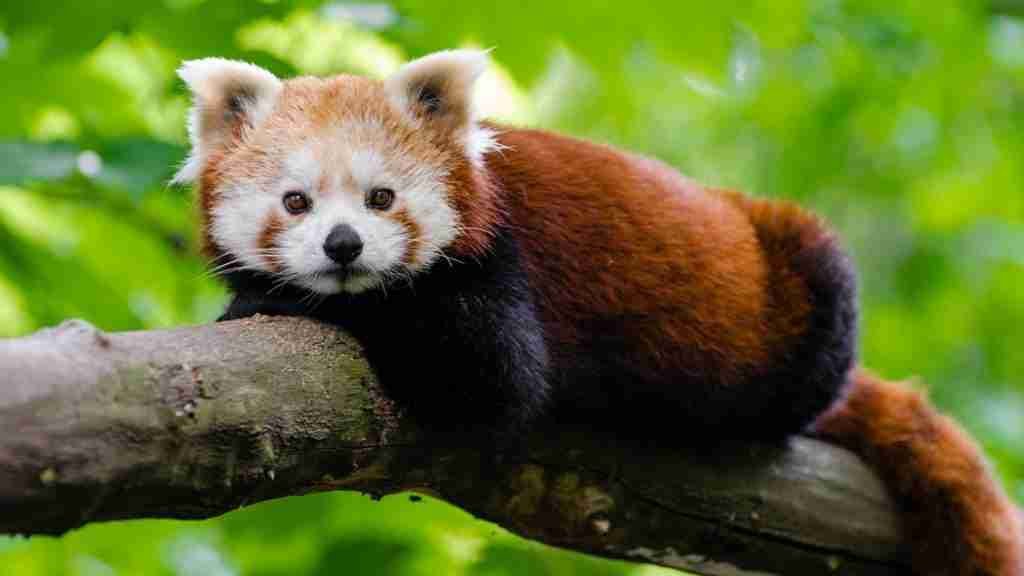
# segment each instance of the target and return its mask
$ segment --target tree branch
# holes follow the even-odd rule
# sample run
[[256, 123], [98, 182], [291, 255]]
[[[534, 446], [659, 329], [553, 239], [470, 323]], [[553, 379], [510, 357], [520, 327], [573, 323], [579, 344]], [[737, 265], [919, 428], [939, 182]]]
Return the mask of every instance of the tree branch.
[[851, 454], [808, 438], [796, 438], [787, 449], [751, 445], [714, 461], [656, 446], [618, 446], [588, 430], [562, 428], [537, 432], [525, 453], [507, 454], [423, 433], [383, 395], [356, 345], [348, 336], [308, 320], [259, 317], [247, 320], [163, 331], [106, 334], [76, 320], [25, 338], [0, 342], [0, 532], [56, 535], [91, 521], [149, 517], [198, 518], [213, 516], [256, 501], [312, 491], [341, 489], [383, 494], [408, 489], [421, 489], [529, 538], [593, 554], [646, 561], [705, 574], [800, 573], [885, 574], [907, 570], [899, 523], [878, 480]]

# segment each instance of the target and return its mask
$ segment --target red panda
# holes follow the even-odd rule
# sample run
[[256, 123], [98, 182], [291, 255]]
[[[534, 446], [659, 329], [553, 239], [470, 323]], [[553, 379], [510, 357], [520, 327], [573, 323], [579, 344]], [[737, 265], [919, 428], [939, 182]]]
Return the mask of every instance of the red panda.
[[[360, 340], [383, 385], [417, 417], [440, 427], [485, 426], [517, 432], [554, 413], [590, 418], [606, 412], [643, 433], [660, 426], [682, 438], [758, 440], [809, 432], [854, 450], [875, 467], [904, 511], [916, 574], [1024, 575], [1024, 534], [1016, 509], [994, 479], [979, 449], [953, 422], [937, 413], [918, 393], [855, 368], [857, 321], [855, 273], [836, 236], [817, 217], [791, 204], [702, 187], [655, 160], [548, 132], [514, 129], [476, 120], [471, 88], [488, 61], [482, 51], [443, 51], [409, 63], [384, 81], [350, 76], [281, 80], [256, 66], [217, 58], [186, 62], [179, 71], [195, 99], [189, 122], [192, 152], [175, 179], [197, 185], [204, 251], [235, 294], [223, 319], [262, 313], [308, 315], [343, 326]], [[432, 372], [439, 385], [414, 386]]]

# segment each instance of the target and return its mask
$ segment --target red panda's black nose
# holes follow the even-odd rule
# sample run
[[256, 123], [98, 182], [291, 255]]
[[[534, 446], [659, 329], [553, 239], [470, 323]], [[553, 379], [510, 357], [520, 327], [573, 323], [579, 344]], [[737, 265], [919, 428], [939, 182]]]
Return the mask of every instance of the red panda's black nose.
[[329, 258], [340, 265], [347, 265], [353, 262], [361, 253], [363, 249], [363, 243], [358, 233], [349, 225], [345, 224], [341, 224], [336, 226], [331, 230], [326, 239], [323, 246], [324, 251]]

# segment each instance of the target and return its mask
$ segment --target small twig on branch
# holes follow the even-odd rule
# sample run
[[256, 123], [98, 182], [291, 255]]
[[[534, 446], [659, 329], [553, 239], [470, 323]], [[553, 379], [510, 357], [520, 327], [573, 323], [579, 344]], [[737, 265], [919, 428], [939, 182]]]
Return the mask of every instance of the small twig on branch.
[[91, 521], [152, 517], [197, 518], [213, 516], [256, 501], [319, 490], [346, 489], [382, 494], [408, 489], [422, 489], [529, 538], [593, 554], [651, 562], [707, 574], [787, 573], [884, 574], [906, 572], [905, 554], [898, 520], [878, 480], [852, 454], [810, 439], [796, 438], [788, 448], [750, 446], [714, 463], [661, 447], [656, 439], [643, 448], [595, 439], [594, 431], [565, 428], [538, 432], [525, 454], [505, 454], [428, 435], [417, 429], [381, 392], [357, 345], [343, 333], [305, 319], [259, 318], [176, 330], [105, 334], [82, 322], [70, 322], [25, 338], [0, 342], [0, 532], [56, 535]]

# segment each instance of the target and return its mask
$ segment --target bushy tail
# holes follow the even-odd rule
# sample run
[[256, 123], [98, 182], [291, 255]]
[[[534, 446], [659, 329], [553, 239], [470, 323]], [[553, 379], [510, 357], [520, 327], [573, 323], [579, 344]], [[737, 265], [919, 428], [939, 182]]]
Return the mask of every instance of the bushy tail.
[[814, 427], [820, 436], [857, 453], [879, 472], [902, 513], [911, 547], [914, 572], [921, 575], [967, 575], [1024, 576], [1024, 529], [1020, 512], [1000, 488], [977, 445], [950, 419], [938, 413], [921, 393], [901, 384], [884, 381], [864, 371], [851, 374], [852, 381], [846, 397], [818, 419]]

